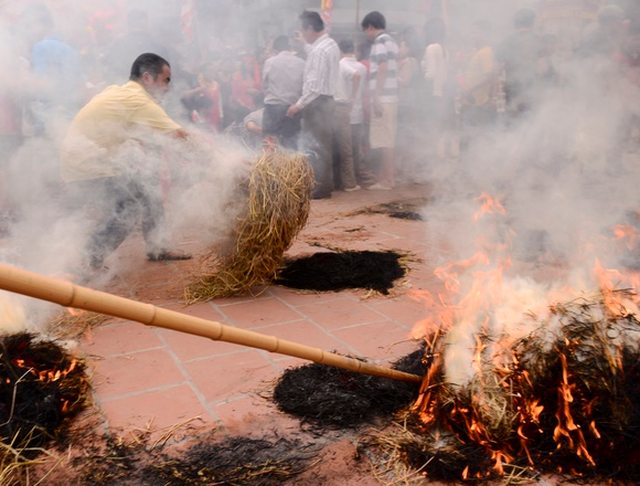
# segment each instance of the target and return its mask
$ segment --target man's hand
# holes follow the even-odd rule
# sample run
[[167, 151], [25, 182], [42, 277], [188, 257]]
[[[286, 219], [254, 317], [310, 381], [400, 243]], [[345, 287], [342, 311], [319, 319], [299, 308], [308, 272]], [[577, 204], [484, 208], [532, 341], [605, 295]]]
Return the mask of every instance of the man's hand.
[[295, 41], [303, 45], [305, 45], [307, 44], [306, 40], [303, 35], [301, 31], [297, 30], [298, 31], [295, 31], [293, 35], [294, 41]]
[[295, 105], [291, 105], [288, 109], [285, 115], [291, 118], [295, 117], [300, 111], [300, 109]]

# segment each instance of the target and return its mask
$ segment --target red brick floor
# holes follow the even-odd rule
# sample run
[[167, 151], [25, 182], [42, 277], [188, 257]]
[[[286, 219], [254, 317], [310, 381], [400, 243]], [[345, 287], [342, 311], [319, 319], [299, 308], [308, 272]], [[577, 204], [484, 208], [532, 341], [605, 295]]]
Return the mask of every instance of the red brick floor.
[[[93, 370], [96, 403], [102, 411], [106, 427], [124, 433], [128, 430], [162, 428], [194, 418], [203, 426], [243, 434], [243, 423], [255, 425], [256, 419], [271, 424], [286, 420], [263, 395], [286, 368], [307, 363], [300, 359], [190, 335], [178, 331], [148, 327], [141, 324], [112, 319], [94, 329], [83, 343]], [[186, 306], [183, 299], [183, 289], [198, 264], [197, 258], [187, 262], [148, 263], [144, 260], [141, 242], [134, 236], [111, 258], [114, 266], [124, 268], [103, 290], [186, 314], [332, 351], [366, 358], [384, 365], [413, 351], [417, 345], [407, 339], [412, 326], [426, 315], [425, 304], [409, 295], [412, 289], [425, 289], [433, 283], [431, 271], [424, 263], [411, 262], [412, 269], [396, 286], [390, 296], [370, 295], [365, 291], [305, 293], [278, 286], [267, 287], [256, 296], [245, 295]], [[306, 255], [326, 250], [316, 245], [353, 250], [392, 250], [411, 253], [424, 262], [427, 247], [423, 222], [391, 218], [387, 215], [359, 211], [382, 203], [428, 196], [428, 186], [413, 185], [390, 191], [335, 192], [330, 200], [313, 201], [309, 222], [288, 252], [288, 256]], [[197, 255], [207, 250], [198, 246], [197, 234], [183, 235], [187, 247]]]

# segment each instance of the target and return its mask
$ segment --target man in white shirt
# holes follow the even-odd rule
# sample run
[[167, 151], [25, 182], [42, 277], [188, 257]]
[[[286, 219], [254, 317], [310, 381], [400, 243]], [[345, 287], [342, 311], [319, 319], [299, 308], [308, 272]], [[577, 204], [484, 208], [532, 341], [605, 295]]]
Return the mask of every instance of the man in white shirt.
[[344, 40], [339, 43], [342, 55], [340, 65], [346, 65], [355, 69], [359, 76], [360, 82], [357, 87], [351, 108], [350, 119], [350, 128], [352, 140], [352, 147], [354, 164], [357, 181], [361, 183], [369, 181], [372, 177], [368, 172], [364, 164], [362, 154], [364, 139], [364, 126], [365, 120], [364, 99], [364, 95], [368, 74], [367, 69], [363, 63], [357, 60], [355, 53], [355, 48], [352, 41], [348, 40]]
[[[336, 105], [334, 119], [334, 139], [337, 150], [333, 157], [337, 160], [338, 177], [340, 186], [343, 190], [348, 192], [361, 189], [356, 182], [353, 152], [351, 126], [351, 113], [356, 101], [359, 92], [361, 96], [361, 85], [364, 81], [359, 71], [350, 61], [354, 60], [359, 65], [353, 56], [354, 49], [353, 40], [344, 40], [339, 43], [341, 54], [339, 69], [339, 75], [338, 86], [335, 99]], [[351, 58], [346, 57], [351, 54]]]
[[317, 12], [305, 11], [300, 15], [301, 25], [300, 41], [306, 42], [305, 48], [307, 55], [305, 66], [302, 94], [296, 103], [288, 108], [286, 116], [293, 117], [302, 112], [304, 134], [308, 136], [307, 148], [316, 154], [309, 159], [314, 171], [316, 183], [311, 195], [313, 199], [329, 198], [334, 187], [332, 160], [332, 129], [335, 106], [334, 98], [338, 84], [340, 51], [336, 42], [328, 36], [324, 29], [324, 22]]
[[265, 105], [262, 130], [264, 135], [276, 138], [283, 146], [293, 149], [297, 147], [298, 138], [301, 128], [301, 115], [296, 115], [292, 117], [287, 116], [287, 111], [291, 105], [295, 104], [302, 94], [303, 79], [305, 66], [305, 62], [291, 51], [289, 40], [288, 36], [278, 36], [273, 43], [273, 50], [277, 53], [265, 61], [263, 69], [263, 88], [265, 95], [264, 101]]
[[372, 150], [378, 150], [381, 155], [379, 181], [367, 189], [390, 190], [395, 186], [395, 170], [394, 151], [396, 143], [398, 99], [397, 68], [398, 48], [397, 43], [386, 32], [386, 19], [380, 12], [372, 11], [363, 18], [361, 25], [366, 38], [373, 43], [370, 56], [370, 67], [369, 82], [371, 98], [370, 142]]

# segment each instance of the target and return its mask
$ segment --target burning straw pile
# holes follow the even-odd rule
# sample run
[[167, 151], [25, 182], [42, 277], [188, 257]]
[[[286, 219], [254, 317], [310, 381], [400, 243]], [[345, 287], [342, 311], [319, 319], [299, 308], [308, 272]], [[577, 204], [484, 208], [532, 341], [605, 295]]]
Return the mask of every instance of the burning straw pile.
[[248, 196], [247, 206], [234, 231], [226, 242], [213, 250], [205, 259], [204, 267], [213, 267], [187, 289], [186, 296], [188, 302], [204, 301], [219, 297], [241, 294], [258, 285], [270, 283], [274, 279], [283, 259], [284, 252], [289, 248], [298, 232], [306, 225], [310, 206], [310, 192], [314, 181], [311, 169], [304, 156], [296, 152], [274, 150], [264, 152], [253, 168], [246, 189]]
[[504, 475], [533, 475], [536, 470], [592, 478], [640, 481], [640, 322], [630, 312], [612, 312], [604, 297], [593, 301], [580, 300], [552, 307], [548, 321], [526, 337], [493, 353], [489, 351], [494, 345], [487, 336], [479, 336], [475, 364], [476, 376], [464, 385], [449, 384], [443, 356], [444, 337], [436, 335], [430, 337], [427, 353], [434, 356], [422, 386], [420, 396], [407, 420], [412, 425], [393, 441], [385, 440], [387, 452], [433, 479], [458, 481], [462, 479], [475, 480]]
[[40, 448], [59, 435], [72, 418], [85, 408], [89, 391], [89, 385], [85, 370], [86, 366], [82, 361], [69, 355], [62, 347], [52, 341], [38, 340], [31, 334], [22, 333], [0, 337], [0, 483], [9, 484], [15, 479], [14, 475], [19, 473], [19, 464], [25, 464], [42, 452]]

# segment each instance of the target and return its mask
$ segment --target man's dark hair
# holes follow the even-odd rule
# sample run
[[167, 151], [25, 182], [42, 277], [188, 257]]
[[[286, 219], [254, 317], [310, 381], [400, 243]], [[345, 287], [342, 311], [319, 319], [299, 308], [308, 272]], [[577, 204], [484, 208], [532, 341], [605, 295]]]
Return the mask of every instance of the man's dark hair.
[[290, 50], [290, 46], [289, 37], [285, 35], [281, 35], [281, 36], [276, 37], [273, 42], [273, 46], [272, 47], [274, 51], [279, 53], [280, 52]]
[[446, 25], [444, 21], [441, 17], [431, 17], [427, 22], [425, 26], [425, 44], [428, 46], [432, 44], [443, 44], [446, 39]]
[[341, 52], [345, 54], [352, 54], [355, 52], [355, 48], [354, 43], [352, 40], [348, 39], [344, 39], [340, 41], [339, 41], [338, 45]]
[[170, 67], [170, 63], [157, 54], [149, 53], [144, 53], [137, 57], [131, 68], [130, 80], [137, 80], [141, 78], [144, 72], [148, 72], [152, 75], [154, 79], [162, 72], [164, 66]]
[[533, 27], [536, 18], [536, 14], [532, 9], [528, 8], [524, 8], [517, 11], [514, 17], [514, 28], [529, 28]]
[[417, 59], [421, 59], [424, 52], [424, 47], [423, 43], [415, 29], [412, 27], [406, 27], [400, 33], [399, 37], [400, 41], [404, 41], [408, 50], [409, 56]]
[[363, 19], [361, 23], [362, 28], [365, 29], [369, 27], [373, 27], [375, 29], [382, 29], [382, 30], [386, 29], [386, 20], [383, 14], [377, 11], [372, 11], [366, 15]]
[[299, 17], [301, 21], [303, 30], [312, 29], [316, 32], [320, 32], [324, 30], [324, 22], [321, 17], [319, 13], [314, 11], [305, 10]]

